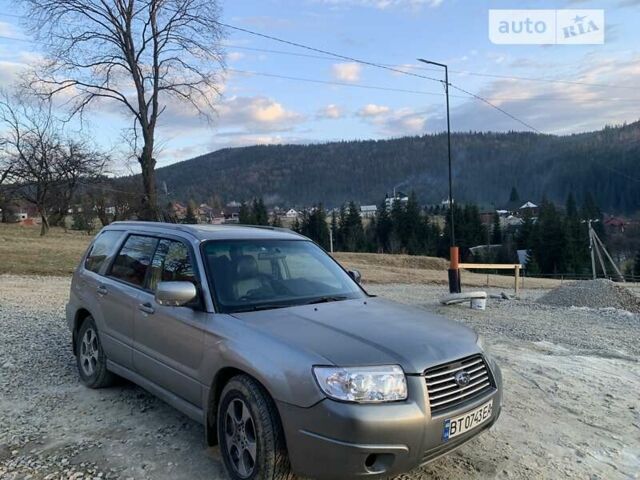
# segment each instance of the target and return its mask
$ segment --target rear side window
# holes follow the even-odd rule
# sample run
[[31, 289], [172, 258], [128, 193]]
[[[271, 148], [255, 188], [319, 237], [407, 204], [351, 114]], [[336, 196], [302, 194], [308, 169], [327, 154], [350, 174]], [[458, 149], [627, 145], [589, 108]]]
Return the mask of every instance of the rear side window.
[[93, 244], [89, 253], [86, 258], [84, 265], [85, 269], [89, 270], [96, 273], [100, 270], [106, 259], [113, 251], [115, 246], [125, 232], [114, 230], [110, 230], [102, 233], [97, 237]]
[[136, 235], [131, 235], [125, 242], [117, 256], [111, 268], [110, 276], [136, 286], [143, 286], [148, 269], [158, 241], [156, 238]]
[[151, 264], [151, 271], [149, 283], [149, 289], [155, 292], [159, 282], [164, 281], [189, 281], [195, 284], [195, 276], [194, 271], [187, 246], [181, 242], [167, 239], [160, 240]]

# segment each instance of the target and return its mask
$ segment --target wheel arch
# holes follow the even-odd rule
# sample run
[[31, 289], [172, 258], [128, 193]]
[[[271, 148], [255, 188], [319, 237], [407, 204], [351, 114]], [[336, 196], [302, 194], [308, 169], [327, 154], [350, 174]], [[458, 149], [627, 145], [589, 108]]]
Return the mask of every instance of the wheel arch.
[[[276, 404], [272, 394], [260, 379], [253, 375], [249, 372], [240, 368], [231, 366], [227, 366], [219, 370], [216, 374], [211, 384], [205, 410], [205, 433], [208, 446], [214, 446], [218, 444], [217, 431], [217, 410], [221, 395], [224, 388], [229, 381], [236, 376], [241, 375], [247, 376], [257, 383], [264, 391], [275, 406]], [[275, 411], [278, 411], [277, 405]]]

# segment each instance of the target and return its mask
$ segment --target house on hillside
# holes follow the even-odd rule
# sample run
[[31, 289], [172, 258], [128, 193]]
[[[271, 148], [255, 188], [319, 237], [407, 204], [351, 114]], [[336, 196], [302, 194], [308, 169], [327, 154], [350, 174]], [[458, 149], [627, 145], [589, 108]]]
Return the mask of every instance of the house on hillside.
[[224, 223], [239, 223], [240, 204], [237, 202], [231, 202], [224, 207], [223, 213], [224, 219]]
[[517, 213], [521, 216], [522, 216], [527, 212], [533, 217], [537, 217], [539, 213], [539, 206], [529, 201], [528, 201], [519, 207]]
[[610, 216], [604, 219], [603, 223], [606, 229], [612, 232], [624, 233], [627, 226], [629, 222], [619, 217]]
[[172, 215], [175, 219], [179, 220], [183, 220], [186, 216], [187, 207], [181, 203], [179, 202], [171, 202], [169, 206], [169, 211], [171, 216]]
[[398, 201], [402, 203], [402, 204], [406, 204], [408, 201], [409, 197], [405, 193], [398, 191], [394, 191], [393, 195], [389, 196], [388, 195], [385, 197], [385, 201], [387, 209], [391, 209], [396, 201]]
[[375, 205], [364, 205], [360, 206], [360, 216], [363, 218], [374, 218], [377, 212], [377, 206]]
[[288, 210], [287, 210], [284, 216], [285, 218], [290, 219], [297, 219], [299, 215], [299, 212], [296, 210], [292, 208]]

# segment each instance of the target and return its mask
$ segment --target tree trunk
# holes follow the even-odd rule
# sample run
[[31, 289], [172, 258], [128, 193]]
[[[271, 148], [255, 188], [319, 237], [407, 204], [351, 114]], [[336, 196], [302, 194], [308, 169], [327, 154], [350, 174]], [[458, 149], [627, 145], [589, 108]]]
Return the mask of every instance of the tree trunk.
[[49, 222], [48, 218], [46, 214], [43, 210], [40, 211], [41, 219], [41, 229], [40, 236], [45, 236], [48, 232], [50, 228]]
[[141, 167], [143, 184], [143, 191], [140, 216], [142, 220], [153, 221], [160, 221], [157, 201], [157, 196], [155, 176], [155, 167], [156, 161], [152, 156], [152, 150], [145, 146], [139, 159]]

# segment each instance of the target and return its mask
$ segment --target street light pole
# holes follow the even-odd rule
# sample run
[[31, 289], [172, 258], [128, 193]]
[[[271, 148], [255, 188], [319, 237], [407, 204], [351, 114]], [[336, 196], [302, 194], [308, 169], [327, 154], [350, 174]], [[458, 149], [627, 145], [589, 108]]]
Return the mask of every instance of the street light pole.
[[454, 212], [452, 185], [452, 167], [451, 144], [450, 110], [449, 93], [449, 89], [448, 66], [445, 64], [418, 58], [420, 62], [444, 68], [445, 74], [445, 86], [446, 106], [447, 128], [448, 164], [449, 204], [450, 240], [450, 258], [449, 281], [449, 288], [451, 293], [459, 293], [461, 290], [460, 286], [459, 263], [459, 251], [455, 243]]

